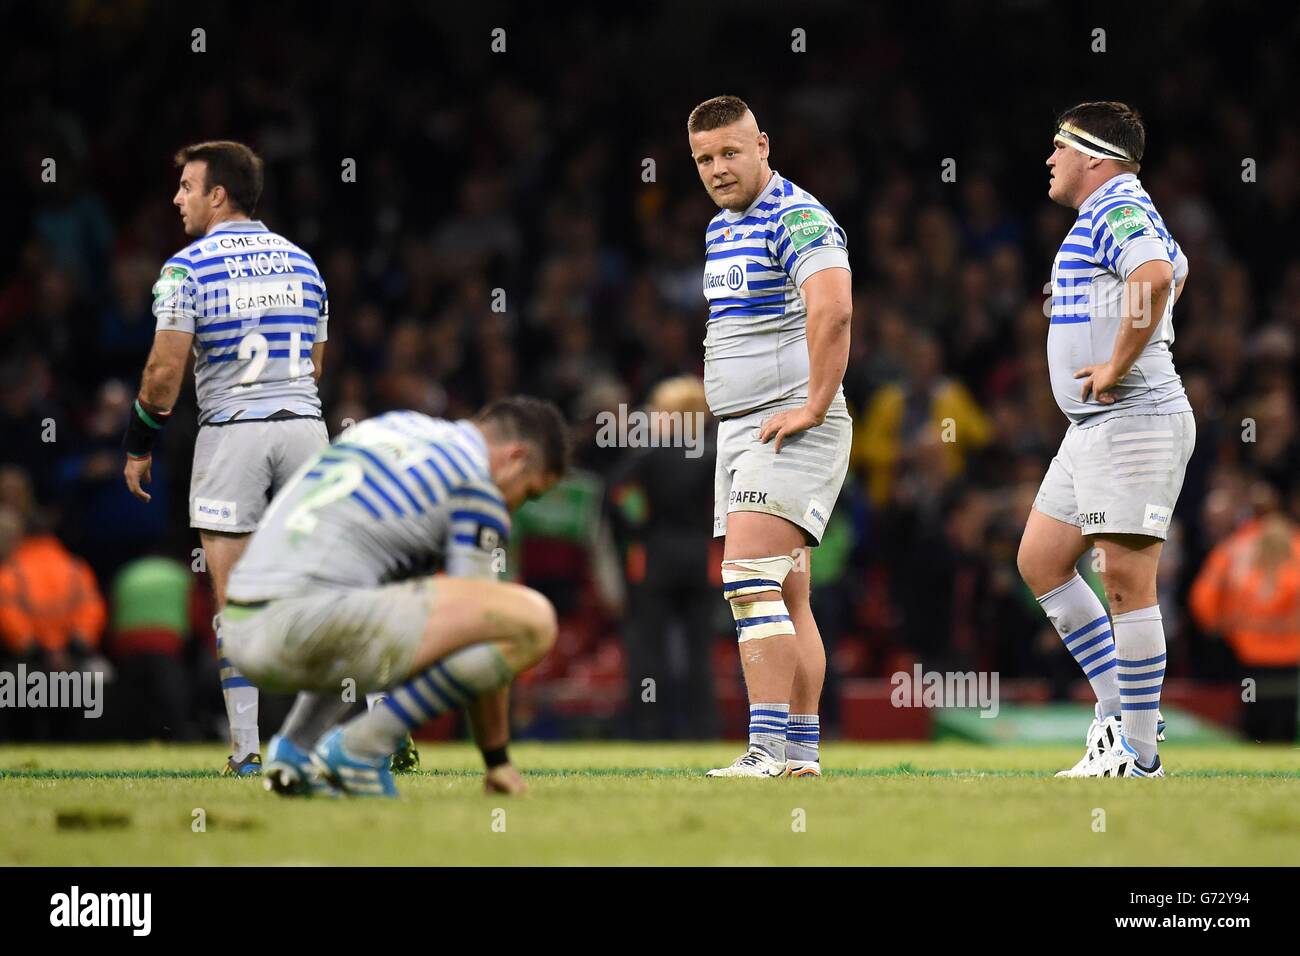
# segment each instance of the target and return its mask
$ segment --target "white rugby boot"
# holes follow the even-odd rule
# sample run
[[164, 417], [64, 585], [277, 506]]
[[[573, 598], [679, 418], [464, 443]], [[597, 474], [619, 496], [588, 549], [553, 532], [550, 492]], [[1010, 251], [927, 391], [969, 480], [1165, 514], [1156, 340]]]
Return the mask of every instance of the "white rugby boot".
[[1157, 754], [1153, 766], [1146, 768], [1140, 766], [1137, 752], [1122, 734], [1117, 744], [1103, 755], [1090, 762], [1084, 772], [1078, 775], [1085, 777], [1137, 777], [1146, 778], [1165, 777], [1165, 772]]
[[1094, 718], [1089, 727], [1086, 737], [1084, 754], [1072, 768], [1058, 772], [1056, 777], [1077, 777], [1089, 775], [1086, 772], [1091, 763], [1113, 749], [1121, 737], [1121, 722], [1119, 716], [1110, 716], [1103, 719]]
[[708, 771], [706, 777], [772, 777], [779, 778], [785, 775], [787, 762], [774, 758], [761, 748], [751, 747], [748, 751], [729, 766]]

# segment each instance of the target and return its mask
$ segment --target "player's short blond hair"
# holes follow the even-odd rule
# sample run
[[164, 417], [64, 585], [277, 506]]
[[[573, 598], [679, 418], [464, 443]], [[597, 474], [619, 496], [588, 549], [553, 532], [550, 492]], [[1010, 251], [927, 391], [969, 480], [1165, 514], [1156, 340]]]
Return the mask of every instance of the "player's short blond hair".
[[687, 375], [667, 379], [657, 384], [650, 394], [648, 404], [654, 410], [668, 412], [694, 413], [707, 411], [707, 402], [703, 383], [699, 378]]
[[688, 133], [693, 133], [712, 130], [732, 124], [749, 112], [749, 108], [743, 100], [733, 95], [721, 95], [702, 102], [693, 109], [688, 118]]

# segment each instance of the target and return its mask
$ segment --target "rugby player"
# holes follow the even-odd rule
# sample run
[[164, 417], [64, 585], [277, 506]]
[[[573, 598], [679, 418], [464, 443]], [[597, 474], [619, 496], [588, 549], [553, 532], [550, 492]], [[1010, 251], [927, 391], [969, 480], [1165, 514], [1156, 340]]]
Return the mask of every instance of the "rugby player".
[[852, 427], [841, 388], [850, 346], [851, 282], [845, 234], [823, 204], [769, 167], [769, 140], [744, 102], [735, 96], [719, 96], [698, 105], [686, 123], [691, 154], [704, 187], [721, 210], [706, 228], [703, 290], [710, 309], [705, 340], [705, 382], [709, 408], [719, 419], [715, 481], [714, 537], [725, 536], [722, 585], [734, 617], [750, 708], [749, 749], [730, 766], [709, 771], [709, 776], [734, 777], [820, 776], [818, 706], [825, 674], [826, 653], [810, 607], [807, 548], [820, 542], [846, 474]]
[[[406, 411], [391, 412], [356, 424], [311, 458], [277, 495], [231, 576], [223, 627], [227, 656], [261, 688], [301, 692], [280, 733], [269, 743], [266, 787], [286, 795], [339, 792], [364, 796], [396, 796], [389, 760], [410, 731], [450, 709], [465, 707], [485, 761], [488, 791], [519, 793], [525, 784], [508, 759], [508, 688], [515, 675], [542, 659], [557, 635], [554, 611], [547, 599], [526, 587], [495, 581], [508, 535], [510, 510], [551, 487], [564, 474], [567, 456], [564, 421], [552, 403], [518, 396], [493, 402], [471, 420], [449, 422]], [[386, 692], [369, 712], [335, 728], [359, 692]], [[447, 575], [429, 576], [439, 565]]]
[[[151, 500], [142, 486], [151, 480], [151, 449], [174, 410], [190, 353], [194, 355], [199, 428], [195, 446], [189, 501], [191, 527], [198, 529], [215, 595], [218, 654], [222, 651], [221, 617], [228, 576], [272, 496], [307, 458], [329, 443], [317, 390], [327, 333], [328, 303], [325, 285], [310, 255], [252, 218], [264, 184], [261, 159], [247, 146], [237, 142], [213, 141], [186, 146], [174, 155], [181, 179], [174, 198], [185, 232], [196, 240], [165, 261], [152, 293], [157, 331], [126, 432], [125, 482], [137, 499]], [[260, 772], [257, 689], [222, 656], [220, 670], [233, 750], [222, 772], [242, 776]]]
[[[1157, 596], [1157, 566], [1196, 437], [1193, 413], [1172, 358], [1172, 310], [1188, 276], [1188, 263], [1137, 176], [1145, 147], [1145, 127], [1137, 111], [1120, 102], [1091, 102], [1072, 107], [1059, 117], [1050, 158], [1049, 198], [1079, 212], [1054, 261], [1047, 350], [1052, 390], [1070, 425], [1037, 494], [1019, 549], [1018, 568], [1090, 683], [1097, 700], [1082, 759], [1057, 776], [1163, 777], [1157, 746], [1161, 731], [1158, 711], [1167, 651]], [[1075, 568], [1079, 557], [1094, 548], [1111, 616]]]

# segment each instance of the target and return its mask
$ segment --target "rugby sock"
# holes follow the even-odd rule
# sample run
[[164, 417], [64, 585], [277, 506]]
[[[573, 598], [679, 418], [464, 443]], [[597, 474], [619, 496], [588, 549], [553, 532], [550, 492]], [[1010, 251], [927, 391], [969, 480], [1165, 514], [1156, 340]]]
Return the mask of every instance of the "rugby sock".
[[751, 748], [759, 748], [766, 752], [775, 760], [782, 761], [786, 760], [786, 741], [789, 716], [789, 704], [759, 703], [750, 705], [749, 743]]
[[214, 620], [222, 690], [230, 728], [233, 760], [239, 761], [260, 751], [258, 735], [258, 692], [256, 687], [236, 669], [224, 655], [221, 649], [219, 614]]
[[316, 743], [353, 705], [342, 699], [341, 695], [300, 692], [280, 732], [285, 737], [304, 750], [310, 752]]
[[348, 751], [360, 757], [376, 758], [391, 755], [401, 744], [408, 732], [412, 732], [428, 721], [450, 710], [462, 707], [480, 694], [508, 684], [515, 675], [496, 647], [490, 643], [480, 643], [457, 651], [403, 684], [388, 691], [383, 700], [370, 711], [349, 721], [344, 727], [343, 742]]
[[1097, 716], [1101, 718], [1120, 715], [1121, 701], [1116, 666], [1116, 646], [1106, 611], [1092, 589], [1077, 572], [1068, 582], [1037, 598], [1047, 616], [1062, 637], [1066, 647], [1082, 669], [1098, 700]]
[[786, 738], [786, 759], [813, 762], [819, 761], [819, 716], [815, 714], [790, 714]]
[[1124, 735], [1137, 752], [1141, 764], [1150, 766], [1157, 754], [1157, 713], [1166, 665], [1166, 645], [1159, 605], [1154, 605], [1119, 614], [1114, 617], [1114, 631], [1118, 652], [1118, 678], [1122, 703], [1122, 725]]
[[367, 710], [373, 710], [377, 704], [383, 701], [387, 696], [385, 692], [371, 692], [366, 694]]

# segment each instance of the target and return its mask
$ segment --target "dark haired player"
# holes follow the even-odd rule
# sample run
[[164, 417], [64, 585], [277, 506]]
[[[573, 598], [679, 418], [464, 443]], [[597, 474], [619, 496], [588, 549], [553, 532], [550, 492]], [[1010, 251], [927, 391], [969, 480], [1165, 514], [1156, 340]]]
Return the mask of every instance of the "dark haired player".
[[[1137, 177], [1145, 146], [1145, 128], [1138, 113], [1121, 102], [1092, 102], [1078, 105], [1059, 116], [1050, 167], [1049, 198], [1079, 212], [1053, 264], [1051, 314], [1047, 340], [1049, 371], [1056, 400], [1071, 424], [1039, 490], [1017, 556], [1020, 571], [1092, 686], [1098, 700], [1081, 761], [1057, 776], [1163, 777], [1157, 746], [1161, 735], [1159, 705], [1167, 652], [1156, 591], [1158, 562], [1195, 440], [1195, 420], [1172, 358], [1172, 310], [1188, 275], [1187, 261]], [[1111, 616], [1074, 567], [1085, 551], [1096, 548]]]
[[[541, 660], [555, 639], [555, 613], [546, 599], [526, 588], [494, 581], [509, 531], [509, 511], [551, 487], [564, 473], [567, 456], [564, 421], [552, 404], [519, 396], [494, 402], [470, 420], [450, 422], [411, 412], [391, 412], [353, 425], [308, 462], [275, 498], [231, 576], [224, 625], [227, 655], [260, 686], [277, 691], [302, 691], [285, 724], [270, 744], [266, 769], [267, 787], [288, 795], [339, 791], [362, 796], [396, 795], [388, 760], [409, 732], [449, 709], [467, 708], [486, 765], [489, 790], [514, 793], [523, 789], [522, 779], [508, 762], [508, 688], [516, 674]], [[354, 699], [346, 690], [386, 693], [372, 710], [331, 731]], [[429, 576], [439, 566], [447, 575]]]
[[[218, 610], [215, 626], [221, 654], [220, 610], [224, 607], [228, 576], [272, 496], [305, 459], [329, 443], [317, 390], [327, 330], [328, 305], [325, 285], [311, 256], [252, 217], [263, 189], [262, 162], [248, 146], [237, 142], [215, 141], [189, 145], [175, 154], [181, 178], [174, 200], [191, 243], [166, 261], [152, 293], [157, 330], [126, 432], [125, 481], [136, 498], [151, 500], [141, 486], [151, 481], [151, 448], [173, 412], [191, 351], [194, 355], [199, 427], [195, 448], [189, 500], [190, 526], [198, 528]], [[244, 775], [259, 773], [258, 690], [221, 656], [222, 687], [230, 726], [232, 753], [222, 773]]]

